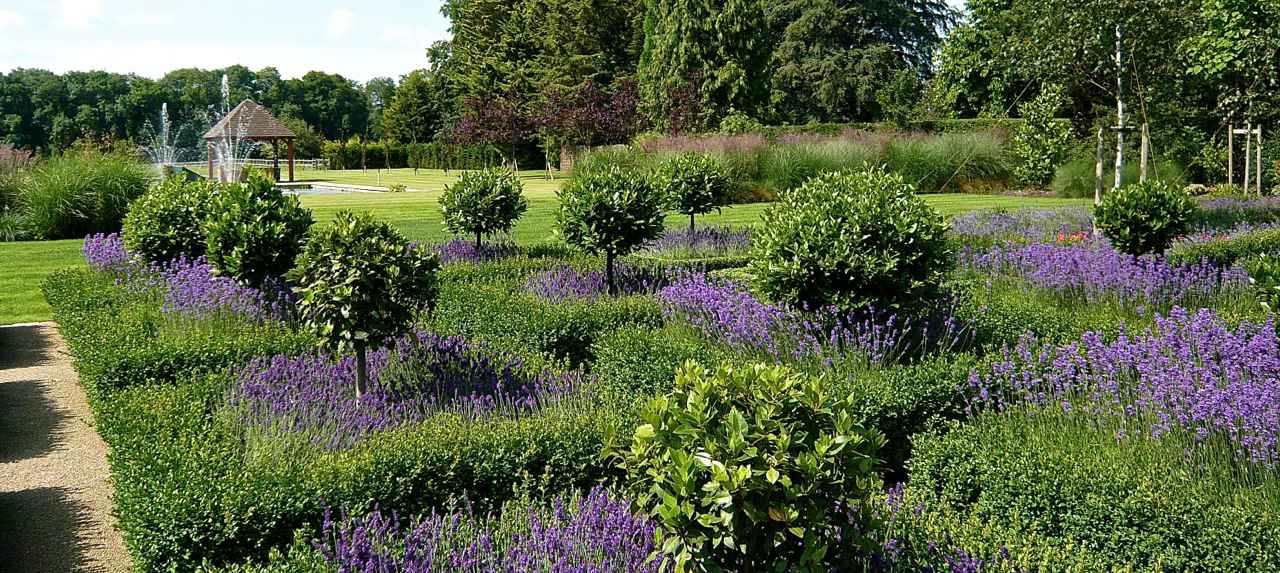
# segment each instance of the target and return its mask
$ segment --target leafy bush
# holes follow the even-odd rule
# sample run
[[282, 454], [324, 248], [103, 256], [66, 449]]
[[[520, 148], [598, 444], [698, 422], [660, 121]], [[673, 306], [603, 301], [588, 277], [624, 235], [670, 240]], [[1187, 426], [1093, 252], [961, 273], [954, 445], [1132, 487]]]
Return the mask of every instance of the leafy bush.
[[124, 220], [122, 235], [126, 248], [152, 262], [166, 262], [180, 257], [195, 258], [205, 253], [205, 244], [201, 226], [209, 208], [214, 189], [212, 185], [203, 181], [188, 182], [182, 178], [170, 177], [153, 187], [129, 205], [129, 211]]
[[407, 332], [417, 312], [433, 304], [437, 295], [436, 272], [440, 267], [439, 256], [425, 248], [410, 248], [406, 239], [387, 223], [377, 221], [367, 214], [357, 215], [342, 210], [333, 222], [317, 231], [302, 254], [292, 278], [297, 285], [301, 315], [307, 327], [331, 350], [338, 353], [355, 351], [357, 358], [357, 397], [367, 390], [366, 353]]
[[387, 191], [391, 193], [402, 193], [407, 191], [407, 187], [405, 184], [397, 183], [392, 183], [388, 185]]
[[613, 167], [589, 172], [573, 179], [558, 193], [560, 204], [556, 220], [556, 232], [568, 243], [592, 253], [602, 253], [606, 260], [606, 274], [610, 294], [616, 294], [615, 261], [647, 242], [657, 238], [663, 231], [662, 198], [641, 174]]
[[202, 227], [206, 239], [208, 259], [219, 274], [254, 284], [260, 284], [267, 279], [280, 276], [293, 267], [295, 259], [305, 245], [306, 234], [313, 221], [310, 211], [302, 207], [297, 197], [286, 195], [269, 180], [258, 176], [252, 176], [247, 183], [226, 185], [214, 197], [209, 208], [209, 215]]
[[1280, 256], [1276, 256], [1276, 250], [1268, 254], [1264, 254], [1246, 261], [1244, 267], [1250, 278], [1250, 283], [1264, 308], [1269, 312], [1274, 312], [1280, 299]]
[[[1057, 196], [1067, 198], [1091, 198], [1095, 196], [1096, 178], [1096, 159], [1092, 157], [1083, 157], [1061, 164], [1053, 177], [1052, 188]], [[1160, 181], [1182, 189], [1186, 184], [1184, 169], [1175, 163], [1157, 161], [1152, 164], [1149, 173], [1149, 180]], [[1140, 178], [1140, 166], [1135, 162], [1127, 162], [1122, 171], [1122, 187], [1138, 182]], [[1104, 195], [1114, 189], [1114, 163], [1104, 163]]]
[[523, 186], [517, 175], [508, 169], [490, 168], [485, 170], [464, 172], [459, 180], [451, 185], [447, 185], [440, 199], [445, 227], [455, 234], [465, 234], [475, 236], [477, 246], [485, 235], [508, 232], [520, 216], [527, 210], [528, 204], [522, 194]]
[[638, 506], [666, 530], [663, 547], [685, 570], [730, 571], [761, 570], [824, 571], [836, 543], [853, 544], [850, 528], [838, 533], [850, 518], [840, 508], [858, 504], [879, 487], [875, 456], [884, 439], [874, 430], [858, 428], [845, 400], [829, 396], [824, 380], [796, 375], [782, 366], [721, 367], [713, 373], [689, 362], [677, 374], [673, 392], [646, 405], [630, 445], [616, 452], [628, 474], [628, 486]]
[[623, 394], [649, 397], [671, 391], [678, 368], [689, 360], [701, 363], [717, 363], [729, 357], [729, 353], [700, 337], [684, 336], [670, 329], [658, 329], [642, 326], [626, 326], [606, 334], [595, 341], [592, 350], [594, 361], [591, 367], [602, 385]]
[[1037, 97], [1020, 105], [1018, 110], [1025, 120], [1015, 131], [1012, 142], [1012, 153], [1019, 163], [1015, 166], [1015, 176], [1022, 182], [1035, 185], [1047, 183], [1053, 176], [1057, 166], [1062, 160], [1071, 142], [1070, 125], [1054, 121], [1054, 116], [1067, 102], [1060, 86], [1046, 86]]
[[1227, 268], [1249, 258], [1269, 254], [1280, 254], [1280, 229], [1265, 229], [1230, 237], [1193, 242], [1177, 243], [1169, 250], [1168, 257], [1169, 263], [1187, 265], [1208, 261], [1218, 267]]
[[791, 305], [812, 308], [834, 305], [847, 310], [871, 308], [880, 311], [917, 308], [934, 298], [952, 263], [945, 220], [913, 192], [900, 176], [872, 169], [863, 171], [818, 176], [785, 196], [764, 213], [763, 221], [753, 238], [753, 260], [750, 268], [761, 291], [774, 300]]
[[1174, 239], [1187, 233], [1199, 210], [1193, 199], [1183, 190], [1162, 182], [1152, 180], [1127, 186], [1106, 195], [1095, 210], [1096, 225], [1116, 249], [1135, 256], [1153, 253], [1161, 253], [1168, 248]]
[[152, 178], [146, 167], [123, 155], [84, 152], [68, 154], [43, 162], [22, 179], [18, 204], [25, 226], [37, 240], [81, 238], [89, 234], [119, 231], [130, 202], [144, 193]]
[[658, 190], [668, 199], [670, 208], [678, 212], [689, 216], [689, 228], [691, 234], [694, 230], [695, 216], [708, 213], [724, 204], [732, 185], [730, 180], [715, 160], [705, 155], [694, 153], [684, 153], [669, 159], [663, 163], [659, 170], [656, 183]]

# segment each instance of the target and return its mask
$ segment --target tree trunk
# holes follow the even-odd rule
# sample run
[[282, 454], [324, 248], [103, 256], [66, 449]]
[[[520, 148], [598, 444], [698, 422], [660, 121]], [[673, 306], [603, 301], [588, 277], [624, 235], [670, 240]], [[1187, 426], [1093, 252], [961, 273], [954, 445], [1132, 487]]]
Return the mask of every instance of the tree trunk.
[[606, 274], [608, 289], [608, 294], [611, 296], [617, 296], [617, 291], [614, 273], [614, 262], [615, 256], [614, 251], [610, 250], [606, 252]]
[[356, 363], [357, 371], [356, 390], [357, 398], [361, 397], [368, 391], [368, 382], [366, 349], [364, 344], [358, 344], [356, 347]]
[[695, 227], [695, 215], [691, 213], [689, 216], [689, 231], [691, 236], [693, 235]]
[[475, 244], [478, 252], [481, 247], [482, 236], [480, 231], [475, 231]]

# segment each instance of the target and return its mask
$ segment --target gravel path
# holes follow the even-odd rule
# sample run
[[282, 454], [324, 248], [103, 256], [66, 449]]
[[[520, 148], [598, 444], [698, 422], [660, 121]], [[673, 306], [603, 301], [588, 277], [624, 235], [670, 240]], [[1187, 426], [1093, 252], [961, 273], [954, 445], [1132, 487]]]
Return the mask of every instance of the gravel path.
[[0, 571], [117, 573], [129, 571], [130, 561], [121, 536], [113, 527], [106, 445], [92, 427], [92, 415], [55, 324], [0, 326]]

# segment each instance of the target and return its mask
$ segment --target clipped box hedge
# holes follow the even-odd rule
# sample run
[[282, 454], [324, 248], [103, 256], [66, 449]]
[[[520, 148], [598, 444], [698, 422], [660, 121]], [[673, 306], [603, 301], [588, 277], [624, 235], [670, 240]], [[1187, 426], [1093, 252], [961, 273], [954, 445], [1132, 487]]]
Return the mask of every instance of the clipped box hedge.
[[1219, 267], [1228, 267], [1238, 263], [1244, 259], [1264, 254], [1280, 254], [1280, 229], [1266, 229], [1224, 239], [1212, 239], [1201, 242], [1177, 244], [1168, 253], [1169, 262], [1177, 264], [1195, 264], [1207, 261]]

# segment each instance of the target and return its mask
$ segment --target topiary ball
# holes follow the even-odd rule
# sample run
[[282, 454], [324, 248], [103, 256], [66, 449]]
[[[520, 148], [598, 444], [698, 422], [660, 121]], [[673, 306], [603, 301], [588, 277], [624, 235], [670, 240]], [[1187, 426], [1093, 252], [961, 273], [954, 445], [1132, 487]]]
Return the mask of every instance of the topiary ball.
[[784, 195], [764, 213], [760, 228], [753, 236], [753, 260], [750, 268], [760, 292], [773, 300], [796, 307], [812, 309], [833, 305], [844, 310], [912, 311], [935, 299], [954, 259], [946, 237], [948, 226], [942, 216], [919, 198], [901, 176], [878, 168], [820, 175]]
[[454, 233], [474, 236], [479, 244], [481, 237], [501, 232], [508, 232], [529, 206], [523, 195], [523, 186], [516, 174], [505, 168], [490, 168], [485, 170], [465, 172], [456, 183], [446, 186], [440, 200], [445, 227]]
[[189, 182], [178, 178], [167, 178], [131, 203], [123, 223], [122, 238], [127, 249], [140, 255], [150, 262], [161, 263], [181, 257], [194, 258], [204, 254], [206, 249], [201, 227], [212, 199], [214, 186], [204, 181]]
[[1117, 250], [1135, 256], [1164, 252], [1172, 243], [1174, 239], [1187, 233], [1199, 210], [1193, 199], [1185, 190], [1161, 181], [1150, 180], [1143, 183], [1130, 184], [1106, 195], [1094, 211], [1096, 225]]
[[731, 189], [731, 180], [715, 159], [701, 153], [684, 153], [668, 159], [659, 167], [656, 179], [656, 185], [659, 191], [666, 199], [670, 208], [677, 212], [690, 216], [690, 227], [693, 228], [693, 216], [708, 213], [720, 207], [725, 201]]
[[297, 196], [285, 195], [272, 181], [254, 174], [247, 183], [224, 185], [214, 196], [202, 228], [206, 242], [206, 254], [216, 274], [256, 285], [261, 284], [268, 279], [282, 276], [293, 267], [296, 258], [305, 245], [307, 233], [313, 221], [311, 212], [302, 206]]

